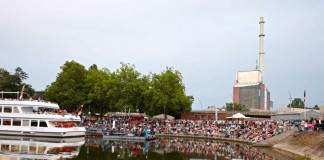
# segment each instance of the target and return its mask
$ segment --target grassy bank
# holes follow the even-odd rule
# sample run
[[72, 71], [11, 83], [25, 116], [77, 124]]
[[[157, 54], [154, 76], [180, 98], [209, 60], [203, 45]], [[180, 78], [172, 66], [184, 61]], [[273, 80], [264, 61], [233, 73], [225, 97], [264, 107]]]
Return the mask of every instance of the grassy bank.
[[323, 159], [324, 155], [324, 142], [323, 133], [320, 133], [311, 131], [307, 131], [305, 132], [299, 133], [295, 133], [285, 138], [285, 140], [280, 142], [273, 145], [273, 148], [290, 152], [294, 154], [296, 154], [300, 155], [301, 159], [309, 159], [318, 160]]

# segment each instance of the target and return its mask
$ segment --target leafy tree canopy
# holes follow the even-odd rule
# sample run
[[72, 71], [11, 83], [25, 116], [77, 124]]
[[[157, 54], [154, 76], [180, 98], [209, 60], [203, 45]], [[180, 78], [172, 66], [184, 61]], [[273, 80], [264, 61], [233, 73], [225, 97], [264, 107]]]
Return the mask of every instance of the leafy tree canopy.
[[49, 86], [47, 86], [45, 94], [46, 99], [51, 101], [56, 102], [60, 105], [62, 109], [65, 109], [71, 112], [75, 110], [75, 109], [86, 101], [85, 85], [85, 81], [87, 73], [87, 71], [84, 66], [74, 61], [70, 61], [72, 62], [67, 62], [62, 66], [61, 67], [61, 71], [58, 75], [55, 82], [54, 82]]
[[304, 101], [300, 98], [294, 98], [291, 102], [291, 104], [288, 104], [287, 107], [296, 108], [304, 108]]
[[45, 95], [50, 101], [58, 102], [61, 106], [70, 111], [74, 111], [78, 105], [85, 104], [91, 111], [91, 113], [99, 113], [102, 115], [107, 112], [144, 112], [151, 116], [157, 114], [164, 113], [165, 108], [166, 113], [179, 118], [181, 113], [181, 112], [190, 111], [193, 101], [193, 97], [185, 95], [185, 87], [182, 81], [182, 77], [179, 71], [168, 68], [160, 74], [155, 74], [143, 75], [136, 70], [135, 66], [127, 63], [121, 63], [121, 67], [112, 72], [105, 68], [99, 69], [94, 63], [87, 71], [84, 66], [76, 62], [72, 61], [70, 62], [66, 62], [61, 68], [62, 71], [58, 74], [56, 81], [47, 87]]
[[307, 106], [305, 107], [304, 100], [303, 102], [302, 98], [294, 98], [291, 103], [292, 104], [288, 104], [287, 107], [296, 108], [304, 108], [304, 107], [307, 109], [312, 109], [319, 110], [319, 106], [317, 104], [313, 106], [315, 107], [307, 107]]
[[[18, 67], [14, 70], [16, 71], [13, 73], [8, 72], [6, 69], [2, 68], [0, 68], [0, 91], [10, 92], [14, 92], [21, 91], [24, 85], [24, 93], [27, 93], [27, 97], [25, 94], [24, 96], [25, 98], [30, 97], [34, 94], [35, 91], [30, 84], [25, 83], [25, 82], [23, 81], [28, 79], [28, 74], [25, 72], [24, 72], [22, 68]], [[7, 94], [3, 96], [5, 97], [8, 98], [16, 98], [16, 95]]]
[[182, 77], [179, 71], [175, 70], [171, 68], [167, 67], [165, 71], [160, 74], [153, 74], [151, 80], [151, 84], [150, 82], [149, 88], [146, 92], [147, 113], [152, 116], [154, 115], [163, 113], [175, 116], [175, 118], [180, 118], [181, 112], [186, 112], [191, 111], [191, 106], [194, 100], [193, 96], [187, 96], [185, 93], [185, 87], [182, 81]]
[[249, 111], [249, 107], [246, 105], [242, 104], [238, 104], [234, 103], [235, 104], [231, 103], [226, 103], [226, 111]]

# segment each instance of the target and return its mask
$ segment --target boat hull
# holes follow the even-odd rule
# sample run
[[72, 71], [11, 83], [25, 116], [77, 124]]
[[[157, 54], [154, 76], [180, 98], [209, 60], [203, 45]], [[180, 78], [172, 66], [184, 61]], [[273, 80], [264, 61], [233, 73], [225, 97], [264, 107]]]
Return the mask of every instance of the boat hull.
[[85, 132], [83, 131], [79, 131], [61, 132], [43, 132], [25, 131], [8, 131], [0, 130], [0, 135], [15, 136], [20, 136], [37, 137], [51, 137], [60, 138], [77, 137], [83, 137], [85, 136]]

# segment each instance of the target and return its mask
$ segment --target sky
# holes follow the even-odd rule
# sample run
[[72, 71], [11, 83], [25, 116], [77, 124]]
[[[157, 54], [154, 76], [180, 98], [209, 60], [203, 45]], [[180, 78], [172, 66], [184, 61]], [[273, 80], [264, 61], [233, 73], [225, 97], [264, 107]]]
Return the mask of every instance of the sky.
[[271, 93], [271, 99], [274, 103], [274, 109], [289, 105], [289, 92], [293, 98], [302, 98], [306, 88], [306, 106], [324, 105], [324, 65], [324, 20], [324, 1], [318, 0], [270, 0], [266, 1], [254, 0], [245, 1], [237, 0], [102, 0], [35, 0], [31, 1], [11, 0], [0, 0], [0, 67], [12, 72], [17, 67], [21, 67], [30, 76], [26, 82], [30, 84], [37, 90], [43, 90], [55, 80], [60, 68], [65, 62], [74, 60], [87, 68], [93, 64], [97, 64], [99, 68], [107, 68], [113, 72], [121, 66], [120, 62], [133, 64], [141, 74], [160, 73], [168, 67], [172, 67], [181, 72], [186, 89], [186, 94], [194, 96], [195, 101], [191, 109], [196, 110], [205, 109], [209, 106], [223, 107], [227, 102], [232, 102], [233, 88], [237, 71], [254, 70], [258, 59], [259, 46], [260, 16], [265, 18], [265, 82]]

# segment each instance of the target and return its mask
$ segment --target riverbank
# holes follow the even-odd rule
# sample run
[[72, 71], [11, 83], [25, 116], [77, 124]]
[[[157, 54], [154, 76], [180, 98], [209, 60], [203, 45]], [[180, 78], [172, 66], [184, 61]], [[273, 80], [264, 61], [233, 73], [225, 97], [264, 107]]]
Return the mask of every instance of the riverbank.
[[323, 135], [324, 133], [309, 131], [302, 132], [298, 132], [296, 128], [276, 136], [268, 139], [266, 141], [260, 142], [252, 146], [259, 147], [271, 147], [276, 150], [283, 152], [288, 152], [292, 154], [298, 155], [304, 159], [306, 158], [310, 158], [313, 160], [318, 160], [323, 159], [324, 155], [324, 139]]
[[309, 158], [313, 160], [319, 160], [323, 159], [324, 155], [324, 133], [320, 133], [311, 131], [309, 131], [298, 133], [296, 128], [288, 131], [274, 137], [268, 139], [268, 140], [255, 144], [251, 142], [239, 139], [229, 138], [214, 137], [198, 136], [176, 135], [164, 134], [158, 134], [155, 136], [165, 138], [169, 137], [186, 138], [201, 139], [205, 139], [223, 141], [241, 143], [247, 144], [251, 145], [255, 147], [261, 147], [261, 150], [269, 150], [270, 147], [272, 151], [275, 150], [279, 152], [292, 155], [292, 157], [301, 157], [302, 159]]
[[313, 160], [319, 160], [323, 159], [324, 155], [324, 140], [323, 133], [316, 132], [310, 131], [305, 131], [307, 132], [298, 133], [288, 136], [285, 140], [274, 145], [273, 144], [273, 148], [290, 152], [304, 157], [308, 157], [312, 159]]

